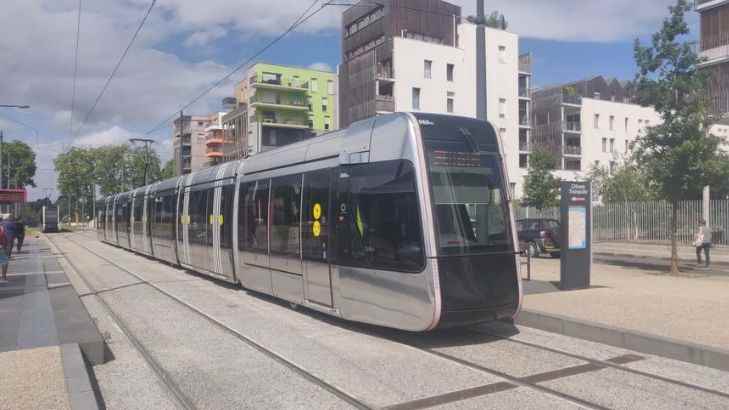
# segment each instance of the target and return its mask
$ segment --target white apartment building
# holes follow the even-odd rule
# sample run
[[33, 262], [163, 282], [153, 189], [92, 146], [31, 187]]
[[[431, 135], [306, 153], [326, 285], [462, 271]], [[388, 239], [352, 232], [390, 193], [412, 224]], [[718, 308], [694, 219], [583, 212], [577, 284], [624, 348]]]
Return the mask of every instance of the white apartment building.
[[[393, 37], [393, 58], [390, 75], [379, 75], [376, 85], [376, 96], [392, 98], [393, 104], [378, 107], [377, 113], [405, 111], [452, 114], [470, 117], [477, 117], [476, 60], [476, 43], [477, 25], [465, 22], [457, 25], [458, 43], [456, 47], [412, 38], [405, 33], [403, 37]], [[519, 168], [519, 139], [521, 134], [528, 140], [530, 101], [528, 90], [531, 75], [526, 69], [529, 65], [520, 64], [518, 35], [503, 30], [486, 28], [486, 55], [487, 103], [488, 119], [496, 129], [502, 140], [509, 178], [514, 194], [520, 195], [525, 170]]]

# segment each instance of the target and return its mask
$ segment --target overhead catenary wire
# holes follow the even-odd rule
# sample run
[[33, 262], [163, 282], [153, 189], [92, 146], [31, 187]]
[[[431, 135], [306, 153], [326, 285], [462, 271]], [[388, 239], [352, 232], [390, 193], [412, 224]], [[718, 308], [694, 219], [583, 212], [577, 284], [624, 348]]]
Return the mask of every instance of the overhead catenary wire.
[[78, 71], [79, 52], [80, 34], [81, 21], [82, 9], [82, 0], [78, 0], [77, 25], [75, 41], [74, 64], [72, 94], [70, 112], [70, 132], [72, 139], [74, 136], [74, 117], [75, 107], [76, 91]]
[[108, 77], [104, 85], [90, 108], [86, 113], [82, 122], [78, 130], [79, 134], [88, 121], [98, 105], [121, 66], [144, 26], [157, 2], [157, 0], [152, 0], [145, 14], [124, 51], [117, 62], [114, 68]]
[[177, 117], [180, 111], [184, 111], [221, 85], [236, 73], [248, 65], [255, 59], [267, 51], [276, 44], [297, 28], [312, 18], [330, 4], [330, 2], [326, 2], [313, 12], [311, 12], [315, 5], [322, 0], [314, 0], [288, 28], [269, 42], [262, 48], [246, 59], [220, 79], [213, 83], [190, 101], [179, 108], [144, 134], [148, 136], [167, 126], [170, 121]]

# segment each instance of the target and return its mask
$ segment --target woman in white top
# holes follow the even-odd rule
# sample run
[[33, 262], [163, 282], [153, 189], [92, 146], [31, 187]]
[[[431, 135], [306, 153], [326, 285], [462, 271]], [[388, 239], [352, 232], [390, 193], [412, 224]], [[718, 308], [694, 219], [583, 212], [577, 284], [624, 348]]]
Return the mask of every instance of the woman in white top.
[[697, 263], [700, 265], [702, 262], [701, 257], [702, 249], [704, 253], [706, 262], [705, 265], [708, 268], [710, 265], [711, 234], [711, 230], [704, 219], [699, 219], [699, 228], [695, 240], [694, 244], [696, 248]]

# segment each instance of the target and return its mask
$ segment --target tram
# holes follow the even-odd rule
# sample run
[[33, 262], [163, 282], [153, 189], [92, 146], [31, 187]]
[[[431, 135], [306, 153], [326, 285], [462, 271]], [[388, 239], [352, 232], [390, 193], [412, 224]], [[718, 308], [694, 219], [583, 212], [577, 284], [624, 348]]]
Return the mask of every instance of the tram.
[[99, 240], [299, 305], [348, 320], [412, 331], [423, 331], [512, 318], [521, 309], [522, 291], [518, 269], [517, 242], [502, 148], [492, 125], [475, 119], [433, 114], [396, 113], [360, 121], [347, 128], [239, 160], [109, 197], [98, 204], [97, 229]]

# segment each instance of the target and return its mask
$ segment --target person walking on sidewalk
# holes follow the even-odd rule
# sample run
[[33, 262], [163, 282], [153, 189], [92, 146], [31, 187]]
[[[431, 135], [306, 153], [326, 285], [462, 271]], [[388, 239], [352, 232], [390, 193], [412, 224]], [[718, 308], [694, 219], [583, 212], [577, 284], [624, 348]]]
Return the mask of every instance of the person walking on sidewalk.
[[700, 266], [702, 262], [701, 257], [702, 250], [705, 255], [705, 267], [709, 268], [710, 264], [710, 251], [712, 244], [712, 235], [710, 227], [708, 227], [706, 221], [703, 219], [699, 219], [699, 227], [696, 236], [694, 244], [696, 249], [697, 262]]
[[20, 220], [16, 222], [17, 242], [17, 252], [21, 252], [25, 237], [25, 223], [21, 220]]
[[5, 246], [6, 254], [9, 259], [12, 255], [13, 248], [17, 234], [17, 227], [12, 214], [5, 220], [0, 219], [0, 224], [4, 228], [6, 242]]
[[[7, 251], [7, 246], [8, 242], [3, 224], [0, 223], [0, 273], [1, 271], [0, 279], [0, 283], [7, 282], [7, 273], [9, 261], [9, 257]], [[0, 222], [2, 222], [2, 217], [0, 217]]]

